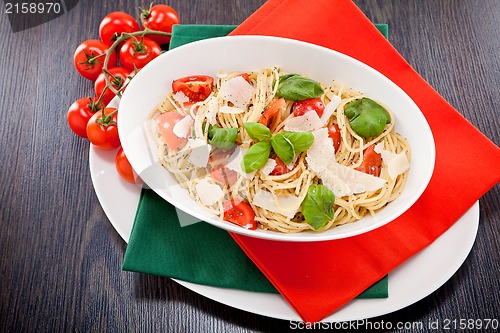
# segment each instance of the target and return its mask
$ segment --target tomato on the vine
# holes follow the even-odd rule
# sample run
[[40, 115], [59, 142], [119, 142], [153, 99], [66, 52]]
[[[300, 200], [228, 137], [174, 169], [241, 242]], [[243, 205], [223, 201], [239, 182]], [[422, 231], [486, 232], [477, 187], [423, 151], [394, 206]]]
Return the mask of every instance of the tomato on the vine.
[[133, 184], [141, 183], [141, 180], [133, 169], [131, 165], [124, 152], [122, 147], [120, 147], [116, 154], [115, 161], [115, 167], [119, 175], [126, 181]]
[[152, 60], [161, 54], [162, 50], [160, 46], [154, 41], [148, 38], [144, 37], [139, 37], [135, 38], [130, 38], [126, 40], [120, 48], [119, 52], [119, 56], [120, 62], [123, 67], [132, 71], [134, 70], [134, 64], [137, 69], [139, 69], [143, 67]]
[[205, 100], [212, 92], [212, 89], [214, 85], [214, 80], [212, 77], [203, 75], [197, 75], [193, 76], [189, 76], [177, 79], [172, 84], [172, 89], [174, 93], [181, 92], [187, 97], [188, 97], [190, 102], [197, 102]]
[[[74, 54], [74, 65], [78, 72], [84, 77], [94, 82], [102, 71], [106, 52], [109, 50], [109, 46], [99, 40], [86, 40], [78, 46]], [[117, 64], [117, 58], [114, 52], [110, 54], [108, 62], [108, 67], [115, 67]]]
[[113, 12], [105, 16], [101, 22], [99, 28], [99, 35], [102, 41], [107, 45], [111, 46], [119, 35], [124, 32], [129, 33], [135, 32], [140, 30], [138, 22], [130, 15], [124, 12], [116, 11], [118, 12]]
[[87, 125], [87, 135], [91, 143], [95, 146], [101, 149], [109, 150], [117, 148], [120, 146], [120, 142], [118, 134], [117, 121], [117, 108], [104, 108], [94, 114], [90, 119]]
[[[171, 7], [167, 5], [163, 4], [159, 4], [153, 6], [148, 9], [144, 9], [141, 14], [141, 20], [143, 24], [143, 27], [153, 30], [166, 32], [171, 33], [172, 31], [172, 25], [181, 23], [179, 17], [176, 11]], [[160, 45], [169, 43], [171, 36], [164, 36], [151, 34], [147, 37], [155, 41]]]
[[[108, 70], [110, 74], [108, 75], [111, 85], [117, 90], [121, 89], [127, 81], [129, 76], [130, 76], [132, 72], [122, 67], [113, 67]], [[96, 80], [94, 85], [96, 96], [101, 96], [106, 86], [105, 72], [102, 72]], [[108, 87], [104, 93], [102, 101], [106, 106], [115, 96], [115, 95]]]
[[86, 130], [89, 119], [94, 115], [94, 113], [100, 109], [101, 104], [96, 104], [98, 98], [94, 97], [85, 97], [79, 99], [72, 104], [69, 109], [67, 115], [68, 124], [75, 134], [83, 138], [87, 138], [87, 134]]

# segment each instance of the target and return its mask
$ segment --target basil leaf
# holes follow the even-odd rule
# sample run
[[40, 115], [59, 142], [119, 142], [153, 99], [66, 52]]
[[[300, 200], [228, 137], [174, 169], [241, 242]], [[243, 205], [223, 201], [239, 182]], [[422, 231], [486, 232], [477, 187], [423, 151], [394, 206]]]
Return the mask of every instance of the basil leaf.
[[279, 97], [283, 97], [288, 100], [298, 101], [303, 100], [310, 98], [315, 98], [321, 96], [324, 92], [320, 84], [314, 80], [295, 74], [288, 74], [280, 77], [276, 94]]
[[368, 98], [362, 98], [349, 103], [345, 108], [344, 112], [349, 121], [351, 128], [359, 135], [364, 138], [375, 137], [382, 133], [386, 125], [391, 122], [390, 114], [378, 103]]
[[307, 223], [312, 226], [316, 231], [334, 218], [334, 214], [333, 205], [335, 200], [335, 196], [331, 190], [322, 185], [311, 185], [302, 203], [302, 212]]
[[284, 164], [288, 164], [292, 162], [295, 156], [295, 152], [293, 144], [281, 133], [274, 135], [271, 139], [271, 144], [274, 151], [282, 161]]
[[279, 77], [279, 81], [282, 82], [286, 80], [291, 77], [296, 76], [300, 76], [297, 74], [284, 74], [286, 75], [282, 75]]
[[258, 141], [268, 141], [272, 136], [270, 129], [262, 124], [255, 122], [246, 122], [248, 123], [244, 123], [244, 127], [251, 138]]
[[271, 146], [269, 142], [258, 142], [250, 147], [243, 157], [241, 164], [242, 170], [247, 173], [250, 173], [259, 169], [263, 167], [266, 163], [269, 157], [270, 153]]
[[208, 142], [216, 147], [224, 150], [228, 150], [232, 148], [237, 138], [238, 134], [238, 128], [222, 128], [215, 126], [210, 125], [208, 132]]
[[312, 133], [308, 132], [283, 132], [283, 136], [291, 142], [294, 148], [294, 151], [297, 153], [306, 151], [313, 143], [314, 141], [314, 136]]

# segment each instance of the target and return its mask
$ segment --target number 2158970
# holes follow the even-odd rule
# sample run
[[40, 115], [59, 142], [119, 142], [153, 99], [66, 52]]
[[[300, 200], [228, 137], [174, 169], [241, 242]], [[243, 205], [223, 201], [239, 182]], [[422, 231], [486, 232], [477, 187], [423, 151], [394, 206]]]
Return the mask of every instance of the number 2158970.
[[56, 14], [61, 12], [61, 4], [57, 2], [33, 3], [15, 3], [5, 2], [5, 13], [10, 14], [43, 14], [56, 13]]

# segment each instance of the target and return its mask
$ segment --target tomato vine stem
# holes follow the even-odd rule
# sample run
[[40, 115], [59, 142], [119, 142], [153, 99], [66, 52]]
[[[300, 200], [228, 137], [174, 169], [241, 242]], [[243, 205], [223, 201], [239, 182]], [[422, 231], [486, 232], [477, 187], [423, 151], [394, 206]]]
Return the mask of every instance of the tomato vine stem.
[[[121, 97], [121, 94], [128, 84], [130, 82], [131, 76], [129, 76], [129, 82], [125, 84], [117, 90], [112, 84], [110, 77], [111, 75], [108, 69], [109, 58], [118, 46], [122, 42], [130, 38], [134, 38], [137, 42], [137, 37], [143, 37], [150, 34], [156, 35], [167, 36], [172, 36], [172, 34], [168, 32], [153, 30], [146, 28], [144, 30], [136, 32], [130, 33], [121, 33], [106, 52], [106, 53], [88, 59], [87, 62], [93, 61], [105, 55], [102, 71], [108, 75], [104, 75], [106, 84], [101, 94], [95, 104], [99, 104], [103, 99], [105, 91], [109, 89], [116, 95]], [[134, 74], [137, 74], [137, 69], [134, 69]]]

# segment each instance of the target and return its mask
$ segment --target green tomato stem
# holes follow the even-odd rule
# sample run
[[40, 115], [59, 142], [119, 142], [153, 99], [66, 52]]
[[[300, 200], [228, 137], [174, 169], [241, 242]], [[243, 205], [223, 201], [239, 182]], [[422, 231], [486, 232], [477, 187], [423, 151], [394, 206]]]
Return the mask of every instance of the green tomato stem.
[[[136, 38], [137, 36], [142, 37], [149, 34], [167, 36], [172, 36], [172, 34], [167, 32], [153, 30], [146, 28], [145, 30], [137, 32], [131, 33], [122, 33], [114, 42], [110, 47], [105, 54], [105, 58], [103, 66], [103, 72], [104, 70], [108, 71], [108, 67], [109, 59], [111, 55], [115, 50], [119, 44], [129, 38]], [[108, 76], [105, 76], [106, 86], [116, 95], [121, 95], [121, 91], [125, 88], [126, 85], [119, 90], [115, 89], [112, 85], [110, 80]]]

